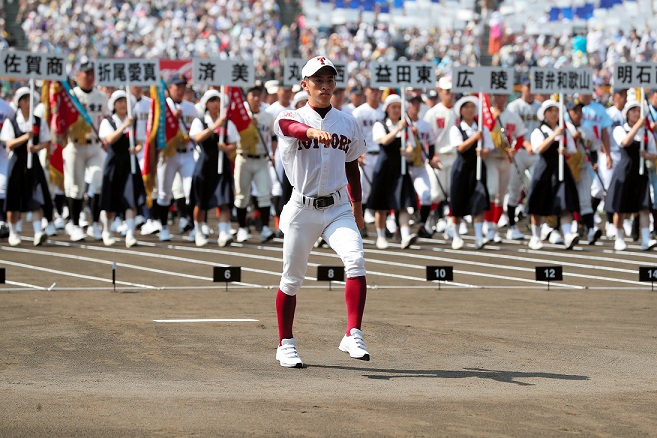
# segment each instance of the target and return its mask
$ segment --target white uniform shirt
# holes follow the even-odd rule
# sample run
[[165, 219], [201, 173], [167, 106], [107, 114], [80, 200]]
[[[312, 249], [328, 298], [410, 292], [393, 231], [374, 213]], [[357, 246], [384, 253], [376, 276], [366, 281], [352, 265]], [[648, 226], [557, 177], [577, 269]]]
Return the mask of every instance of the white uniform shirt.
[[[138, 143], [144, 145], [146, 139], [146, 135], [148, 118], [152, 101], [150, 98], [143, 96], [140, 100], [136, 102], [133, 108], [133, 117], [136, 121], [135, 136], [136, 144]], [[137, 155], [140, 162], [143, 158], [144, 152], [143, 146], [141, 150]]]
[[424, 119], [432, 128], [435, 139], [435, 146], [437, 154], [453, 154], [457, 152], [452, 148], [450, 140], [450, 131], [453, 126], [455, 126], [457, 118], [452, 108], [445, 107], [442, 103], [439, 103], [425, 113]]
[[[396, 129], [396, 123], [392, 123], [391, 119], [385, 119], [385, 125], [388, 129], [388, 133], [384, 128], [383, 121], [378, 121], [373, 125], [372, 130], [372, 139], [373, 143], [379, 147], [382, 138], [392, 131]], [[400, 139], [403, 131], [398, 131], [395, 137]]]
[[570, 133], [573, 134], [577, 132], [581, 132], [581, 137], [584, 142], [588, 147], [590, 151], [601, 151], [601, 140], [597, 138], [592, 128], [588, 126], [582, 125], [575, 127], [571, 122], [567, 122], [566, 124]]
[[353, 116], [353, 109], [351, 108], [347, 105], [344, 105], [338, 110], [344, 112], [345, 114]]
[[[73, 93], [78, 99], [89, 115], [95, 127], [98, 128], [103, 120], [109, 113], [107, 108], [108, 98], [105, 94], [94, 88], [91, 92], [88, 93], [84, 91], [79, 87], [75, 87], [72, 91]], [[92, 129], [88, 135], [87, 133], [87, 143], [97, 143], [96, 133]], [[74, 143], [73, 139], [69, 138], [69, 143]]]
[[368, 152], [379, 152], [379, 147], [378, 142], [375, 141], [373, 137], [373, 128], [375, 123], [383, 121], [385, 114], [382, 110], [382, 104], [377, 108], [371, 107], [368, 103], [364, 103], [353, 111], [352, 115], [358, 123], [366, 142]]
[[[103, 119], [100, 125], [99, 131], [99, 135], [102, 140], [106, 138], [115, 132], [115, 130], [121, 127], [125, 121], [125, 119], [120, 119], [115, 113], [111, 117], [116, 126], [116, 129], [112, 127], [108, 119]], [[129, 129], [124, 129], [123, 134], [127, 133]]]
[[[457, 151], [457, 147], [464, 143], [464, 140], [460, 130], [457, 126], [451, 126], [449, 133], [449, 137], [451, 148], [455, 151]], [[483, 137], [482, 148], [491, 150], [495, 148], [490, 132], [485, 126], [483, 129]], [[468, 138], [469, 138], [476, 134], [478, 127], [475, 121], [470, 127], [465, 121], [461, 121], [460, 124], [461, 129], [465, 132]], [[476, 144], [471, 147], [476, 148]]]
[[277, 101], [272, 104], [268, 107], [267, 106], [266, 112], [270, 114], [274, 120], [277, 118], [280, 113], [286, 110], [295, 110], [291, 106], [285, 107], [282, 105]]
[[[546, 124], [542, 124], [539, 128], [536, 129], [532, 132], [531, 137], [532, 150], [536, 153], [539, 147], [546, 139], [543, 133], [547, 134], [548, 137], [552, 135], [554, 131], [548, 126]], [[570, 135], [566, 135], [566, 140], [564, 144], [565, 149], [569, 153], [577, 153], [573, 137]], [[557, 136], [554, 141], [560, 141], [561, 136]]]
[[[625, 124], [625, 119], [622, 114], [622, 110], [619, 109], [614, 106], [612, 106], [606, 109], [607, 115], [611, 118], [613, 126], [612, 133], [615, 127], [621, 126]], [[620, 152], [620, 146], [615, 140], [614, 136], [612, 134], [610, 141], [610, 147], [612, 152]]]
[[[16, 139], [16, 134], [14, 131], [13, 125], [10, 120], [6, 120], [0, 132], [0, 140], [5, 142]], [[49, 131], [48, 124], [42, 117], [40, 120], [39, 143], [43, 143], [51, 140], [50, 129]], [[22, 112], [18, 111], [16, 115], [16, 119], [19, 129], [25, 133], [33, 131], [30, 123], [24, 119]]]
[[[345, 163], [354, 161], [366, 152], [366, 144], [362, 133], [355, 119], [338, 110], [332, 109], [323, 118], [307, 104], [303, 107], [293, 111], [284, 111], [279, 115], [274, 124], [274, 129], [279, 141], [279, 149], [286, 173], [292, 186], [301, 194], [312, 197], [326, 196], [346, 186], [348, 182], [345, 171]], [[284, 136], [279, 125], [279, 121], [284, 119], [298, 121], [314, 128], [323, 130], [332, 134], [333, 140], [332, 144], [327, 146], [320, 144], [314, 140], [302, 142], [293, 137]]]
[[[256, 146], [255, 154], [257, 155], [270, 154], [272, 150], [273, 125], [275, 118], [268, 112], [260, 110], [260, 112], [256, 114], [251, 112], [248, 104], [246, 101], [244, 104], [251, 118], [254, 120], [259, 131], [259, 140]], [[264, 138], [265, 144], [263, 145], [263, 140]]]
[[[6, 180], [5, 176], [7, 171], [8, 157], [6, 146], [2, 140], [0, 140], [0, 199], [4, 199], [6, 196]], [[0, 98], [0, 130], [7, 119], [14, 117], [15, 111], [8, 102]]]
[[[428, 146], [435, 144], [435, 137], [434, 132], [430, 124], [426, 121], [422, 119], [419, 119], [411, 124], [417, 128], [418, 138], [427, 155], [429, 152]], [[408, 135], [409, 141], [414, 142], [413, 134], [409, 126], [408, 131]], [[426, 158], [424, 154], [422, 158]]]
[[530, 103], [521, 98], [518, 98], [508, 104], [506, 110], [519, 116], [525, 126], [527, 132], [532, 132], [540, 126], [540, 122], [538, 120], [537, 113], [541, 105], [542, 104], [535, 100]]
[[[167, 103], [174, 114], [180, 108], [182, 112], [181, 120], [184, 121], [184, 125], [179, 118], [179, 124], [181, 132], [187, 133], [193, 121], [198, 117], [198, 113], [193, 103], [187, 100], [183, 100], [179, 103], [175, 103], [171, 98], [167, 98]], [[193, 144], [190, 140], [187, 145], [188, 151], [193, 150]]]
[[[624, 123], [623, 126], [618, 126], [614, 128], [613, 132], [613, 136], [617, 144], [620, 145], [631, 129], [631, 127], [626, 123]], [[648, 132], [648, 141], [647, 148], [645, 144], [644, 147], [646, 151], [651, 154], [657, 154], [657, 150], [654, 136]], [[644, 137], [644, 130], [642, 127], [635, 136], [633, 140], [641, 142]]]
[[[189, 134], [191, 138], [197, 135], [214, 124], [215, 120], [212, 120], [211, 116], [207, 112], [204, 117], [204, 121], [207, 126], [204, 128], [200, 118], [194, 119], [191, 125]], [[224, 142], [226, 144], [233, 144], [238, 142], [240, 138], [239, 132], [236, 127], [232, 121], [228, 120], [227, 125], [226, 136]]]

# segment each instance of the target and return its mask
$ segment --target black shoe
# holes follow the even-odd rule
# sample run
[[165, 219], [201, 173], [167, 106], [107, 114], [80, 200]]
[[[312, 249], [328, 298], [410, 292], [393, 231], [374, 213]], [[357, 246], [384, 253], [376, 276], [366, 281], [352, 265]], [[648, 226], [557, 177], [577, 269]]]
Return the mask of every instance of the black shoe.
[[0, 238], [5, 239], [3, 238], [8, 238], [9, 234], [9, 230], [7, 226], [3, 224], [4, 225], [0, 226]]
[[283, 239], [284, 238], [284, 234], [280, 229], [275, 232], [276, 239], [277, 238]]
[[433, 234], [426, 230], [427, 229], [423, 226], [421, 227], [420, 227], [417, 233], [417, 236], [421, 238], [431, 238]]
[[364, 238], [368, 237], [368, 232], [366, 227], [361, 230], [360, 231], [361, 237]]

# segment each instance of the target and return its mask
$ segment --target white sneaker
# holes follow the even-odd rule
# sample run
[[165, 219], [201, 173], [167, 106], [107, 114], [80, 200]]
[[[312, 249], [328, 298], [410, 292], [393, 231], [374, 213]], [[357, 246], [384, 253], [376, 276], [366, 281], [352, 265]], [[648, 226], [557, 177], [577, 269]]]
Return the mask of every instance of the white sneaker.
[[263, 226], [260, 235], [260, 243], [265, 243], [271, 240], [275, 237], [274, 233], [270, 230], [268, 226]]
[[241, 227], [237, 230], [236, 240], [238, 243], [242, 243], [248, 240], [250, 237], [248, 229], [249, 228]]
[[467, 235], [468, 231], [468, 227], [466, 222], [465, 221], [461, 221], [459, 230], [459, 234], [462, 235]]
[[410, 247], [411, 245], [415, 243], [418, 237], [417, 234], [412, 234], [407, 237], [402, 239], [401, 244], [401, 249], [406, 249]]
[[633, 219], [629, 218], [631, 219], [624, 219], [623, 224], [623, 228], [626, 236], [631, 236], [632, 234], [632, 229]]
[[96, 222], [95, 221], [92, 225], [87, 228], [87, 235], [97, 241], [103, 240], [102, 239], [102, 229], [100, 225]]
[[564, 242], [563, 238], [560, 232], [555, 229], [550, 234], [550, 235], [548, 239], [549, 242], [553, 244], [563, 244]]
[[621, 239], [616, 239], [614, 245], [614, 250], [619, 251], [623, 251], [627, 249], [627, 245], [625, 241]]
[[190, 224], [189, 220], [185, 217], [181, 217], [179, 220], [179, 226], [180, 232], [181, 234], [187, 231]]
[[110, 231], [114, 233], [119, 231], [123, 223], [121, 219], [117, 216], [118, 217], [115, 217], [110, 226]]
[[367, 224], [373, 224], [375, 221], [375, 217], [369, 209], [366, 209], [364, 215], [364, 222]]
[[232, 243], [232, 236], [228, 233], [224, 232], [220, 232], [217, 242], [220, 247], [224, 247]]
[[453, 239], [454, 235], [454, 224], [449, 224], [446, 229], [444, 233], [444, 238], [447, 240]]
[[650, 240], [646, 242], [647, 241], [642, 242], [641, 246], [641, 250], [646, 251], [653, 249], [656, 245], [657, 247], [657, 240], [653, 239], [650, 239]]
[[103, 231], [102, 234], [102, 239], [105, 246], [110, 246], [114, 245], [116, 241], [114, 237], [113, 236], [111, 231]]
[[202, 232], [196, 232], [195, 235], [194, 240], [197, 247], [201, 247], [207, 245], [208, 241], [208, 240]]
[[528, 247], [533, 250], [539, 250], [543, 248], [543, 244], [540, 238], [536, 236], [532, 236], [528, 244]]
[[492, 242], [496, 243], [500, 243], [504, 240], [503, 239], [499, 232], [496, 232], [492, 241]]
[[137, 215], [135, 218], [135, 227], [137, 228], [141, 226], [145, 223], [145, 219], [143, 215]]
[[509, 221], [507, 213], [503, 213], [503, 214], [500, 218], [497, 224], [498, 228], [503, 228], [509, 225]]
[[464, 245], [464, 240], [459, 236], [461, 235], [456, 235], [453, 237], [452, 244], [452, 249], [457, 250], [462, 249]]
[[83, 210], [80, 214], [79, 219], [79, 226], [82, 228], [88, 227], [89, 226], [89, 222], [87, 218], [87, 213], [84, 211]]
[[568, 250], [572, 249], [579, 241], [579, 235], [576, 233], [570, 233], [565, 236], [565, 249]]
[[21, 242], [20, 236], [17, 234], [10, 234], [8, 238], [8, 242], [10, 246], [15, 247], [13, 246], [18, 246]]
[[393, 215], [389, 215], [386, 220], [386, 227], [389, 232], [393, 234], [395, 234], [398, 230], [397, 223], [395, 222], [395, 218]]
[[59, 230], [64, 229], [66, 224], [65, 220], [61, 217], [57, 217], [54, 221], [54, 225], [57, 230]]
[[545, 223], [544, 222], [541, 226], [540, 233], [540, 237], [541, 241], [543, 241], [548, 240], [554, 229]]
[[589, 229], [587, 236], [588, 244], [590, 245], [594, 245], [601, 236], [602, 235], [602, 231], [596, 227]]
[[140, 231], [141, 235], [145, 236], [146, 235], [150, 235], [155, 233], [161, 231], [162, 227], [161, 223], [158, 221], [150, 219], [148, 219], [144, 225], [142, 227]]
[[490, 241], [486, 238], [482, 238], [484, 239], [476, 239], [474, 245], [475, 250], [478, 250], [484, 248]]
[[166, 228], [162, 228], [162, 229], [159, 234], [159, 241], [163, 242], [166, 241], [171, 241], [171, 236], [169, 230]]
[[206, 221], [201, 224], [201, 231], [205, 236], [209, 236], [215, 232], [209, 226]]
[[47, 237], [46, 233], [42, 232], [41, 232], [34, 234], [34, 240], [33, 242], [34, 246], [41, 246], [45, 242]]
[[506, 234], [506, 238], [509, 240], [524, 240], [525, 238], [524, 234], [518, 229], [517, 225], [516, 225], [509, 227]]
[[355, 328], [351, 328], [349, 336], [345, 335], [342, 339], [340, 343], [339, 348], [341, 351], [349, 353], [350, 357], [361, 360], [368, 361], [370, 360], [370, 356], [365, 346], [362, 335], [362, 331]]
[[436, 224], [435, 229], [437, 233], [444, 233], [447, 228], [447, 223], [445, 219], [439, 219]]
[[55, 236], [57, 235], [57, 231], [53, 223], [51, 222], [46, 226], [45, 230], [44, 230], [46, 235], [50, 237]]
[[278, 360], [281, 366], [291, 368], [303, 368], [303, 364], [300, 358], [296, 348], [296, 338], [291, 338], [289, 339], [282, 339], [281, 344], [277, 349], [276, 356], [276, 360]]
[[75, 226], [73, 225], [70, 230], [70, 240], [74, 242], [76, 242], [81, 241], [85, 239], [85, 234], [79, 226]]
[[126, 235], [125, 242], [127, 248], [130, 248], [136, 245], [137, 245], [137, 239], [133, 236], [135, 235]]
[[605, 234], [607, 238], [608, 239], [615, 239], [616, 235], [616, 227], [611, 223], [607, 223], [605, 229]]
[[388, 242], [386, 238], [384, 237], [377, 237], [376, 243], [376, 247], [379, 249], [383, 250], [388, 248]]

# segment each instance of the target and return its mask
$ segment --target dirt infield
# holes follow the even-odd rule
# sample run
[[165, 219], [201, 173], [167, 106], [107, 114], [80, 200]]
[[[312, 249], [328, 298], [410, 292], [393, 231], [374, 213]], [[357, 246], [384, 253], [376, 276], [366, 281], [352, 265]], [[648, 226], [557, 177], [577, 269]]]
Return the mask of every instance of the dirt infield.
[[[657, 265], [657, 253], [628, 252], [614, 255], [610, 243], [567, 252], [551, 247], [539, 252], [528, 251], [524, 245], [503, 244], [480, 251], [453, 252], [442, 240], [422, 241], [410, 251], [401, 251], [398, 245], [381, 252], [366, 240], [369, 291], [363, 330], [372, 361], [355, 361], [337, 348], [344, 331], [345, 313], [342, 285], [314, 282], [316, 265], [340, 264], [331, 249], [314, 250], [305, 286], [299, 295], [295, 333], [306, 369], [282, 369], [274, 359], [277, 335], [274, 299], [282, 264], [280, 239], [264, 248], [254, 243], [222, 249], [214, 246], [199, 249], [178, 239], [168, 246], [146, 237], [136, 249], [106, 248], [96, 243], [70, 244], [61, 236], [36, 249], [27, 240], [19, 248], [0, 247], [0, 267], [7, 269], [7, 284], [0, 286], [0, 436], [565, 436], [655, 436], [657, 432], [657, 371], [655, 364], [657, 293], [638, 281], [638, 266]], [[564, 281], [550, 288], [534, 281], [534, 266], [552, 264], [564, 266]], [[438, 287], [425, 281], [425, 265], [454, 265], [455, 282]], [[212, 284], [213, 265], [242, 265], [242, 284]], [[244, 322], [154, 322], [161, 319], [254, 319]], [[111, 263], [117, 262], [117, 292], [112, 291]]]

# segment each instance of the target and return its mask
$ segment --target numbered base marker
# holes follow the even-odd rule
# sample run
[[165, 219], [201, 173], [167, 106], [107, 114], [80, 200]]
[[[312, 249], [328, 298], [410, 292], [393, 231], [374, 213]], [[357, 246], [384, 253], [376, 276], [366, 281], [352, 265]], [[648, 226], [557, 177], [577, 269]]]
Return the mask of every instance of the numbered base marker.
[[6, 277], [5, 268], [0, 268], [0, 284], [5, 284], [6, 280]]
[[427, 281], [438, 281], [438, 289], [441, 290], [441, 282], [446, 281], [453, 281], [453, 266], [426, 266], [426, 277]]
[[344, 281], [345, 277], [345, 272], [343, 266], [317, 266], [317, 281], [329, 281], [329, 290], [331, 290], [331, 281]]
[[536, 281], [542, 281], [548, 283], [548, 291], [550, 286], [550, 282], [559, 281], [563, 281], [563, 266], [536, 266], [535, 269], [535, 277]]
[[639, 282], [652, 282], [652, 289], [654, 292], [654, 282], [657, 281], [657, 267], [639, 267]]
[[218, 267], [214, 266], [213, 269], [213, 282], [226, 282], [226, 291], [229, 282], [241, 282], [241, 267]]

